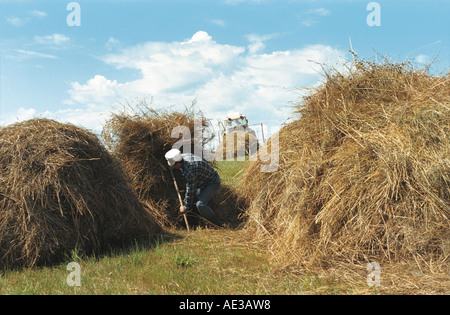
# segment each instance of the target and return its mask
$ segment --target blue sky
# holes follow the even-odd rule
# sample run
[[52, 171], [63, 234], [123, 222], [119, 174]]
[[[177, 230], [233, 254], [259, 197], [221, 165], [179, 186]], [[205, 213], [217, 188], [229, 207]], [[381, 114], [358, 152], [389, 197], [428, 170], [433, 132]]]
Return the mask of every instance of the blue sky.
[[205, 0], [201, 1], [149, 0], [86, 0], [74, 1], [79, 4], [80, 26], [69, 26], [67, 22], [69, 0], [0, 0], [0, 124], [5, 125], [21, 120], [37, 117], [46, 117], [83, 126], [99, 133], [108, 115], [126, 103], [134, 104], [142, 99], [152, 103], [153, 107], [181, 110], [196, 98], [196, 108], [202, 110], [207, 117], [215, 120], [222, 119], [229, 112], [240, 111], [248, 115], [250, 123], [263, 123], [274, 131], [291, 116], [292, 106], [304, 92], [298, 89], [316, 86], [322, 79], [319, 64], [338, 67], [351, 59], [350, 44], [359, 56], [375, 61], [384, 56], [395, 62], [409, 61], [420, 67], [437, 58], [430, 71], [434, 73], [449, 71], [450, 61], [450, 0], [409, 1], [393, 0], [376, 2], [379, 6], [380, 26], [368, 26], [367, 15], [376, 12], [367, 8], [371, 1], [353, 0], [342, 1], [298, 0]]

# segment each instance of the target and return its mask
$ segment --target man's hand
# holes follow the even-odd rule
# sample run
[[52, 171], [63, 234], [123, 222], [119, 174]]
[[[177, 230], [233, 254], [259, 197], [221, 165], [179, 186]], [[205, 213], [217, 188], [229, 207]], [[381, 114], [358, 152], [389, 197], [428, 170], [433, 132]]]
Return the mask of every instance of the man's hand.
[[180, 206], [180, 213], [185, 213], [185, 211], [186, 211], [184, 206]]

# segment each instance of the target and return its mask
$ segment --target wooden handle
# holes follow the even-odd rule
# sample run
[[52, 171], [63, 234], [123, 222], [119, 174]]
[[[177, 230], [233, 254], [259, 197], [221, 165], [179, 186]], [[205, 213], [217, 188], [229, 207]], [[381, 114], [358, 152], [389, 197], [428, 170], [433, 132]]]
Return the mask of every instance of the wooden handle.
[[[178, 197], [179, 198], [180, 206], [183, 206], [183, 201], [181, 197], [177, 183], [175, 177], [171, 168], [169, 168], [174, 184]], [[190, 232], [189, 223], [188, 225], [187, 217], [185, 213], [183, 213], [184, 220], [187, 228], [188, 232]]]

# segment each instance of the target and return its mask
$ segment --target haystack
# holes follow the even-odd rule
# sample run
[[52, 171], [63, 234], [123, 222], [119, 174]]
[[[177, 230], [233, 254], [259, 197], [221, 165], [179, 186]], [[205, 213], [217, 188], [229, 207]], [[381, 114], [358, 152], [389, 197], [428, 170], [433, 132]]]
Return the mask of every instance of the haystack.
[[246, 156], [248, 156], [256, 153], [258, 148], [258, 143], [257, 139], [253, 134], [240, 130], [224, 135], [223, 140], [219, 145], [215, 153], [215, 159], [220, 161], [225, 160], [244, 160]]
[[297, 106], [298, 119], [284, 127], [279, 134], [280, 148], [279, 171], [271, 173], [260, 173], [260, 162], [254, 162], [245, 174], [240, 189], [245, 198], [250, 203], [246, 214], [248, 219], [247, 228], [254, 241], [265, 244], [281, 263], [301, 265], [326, 265], [337, 259], [351, 262], [414, 259], [446, 263], [450, 252], [450, 77], [433, 77], [406, 64], [374, 64], [370, 62], [357, 61], [346, 75], [334, 70], [326, 71], [326, 82], [308, 95]]
[[70, 124], [63, 124], [47, 119], [35, 119], [0, 128], [0, 266], [31, 266], [62, 261], [75, 249], [82, 253], [98, 253], [107, 248], [142, 237], [148, 238], [160, 230], [153, 219], [138, 200], [120, 166], [101, 144], [96, 136], [88, 131]]
[[[209, 134], [207, 120], [200, 114], [196, 117], [191, 107], [187, 108], [183, 113], [164, 110], [158, 111], [151, 108], [145, 102], [136, 109], [130, 108], [112, 116], [105, 126], [102, 134], [105, 142], [113, 154], [119, 159], [127, 173], [131, 177], [133, 187], [142, 202], [146, 203], [160, 224], [166, 227], [184, 227], [184, 221], [179, 212], [179, 202], [164, 154], [175, 146], [183, 152], [187, 150], [193, 153], [200, 152], [212, 138]], [[232, 193], [228, 191], [227, 187], [222, 187], [222, 193], [215, 198], [215, 205], [229, 204], [229, 200], [234, 199]], [[186, 183], [180, 171], [176, 170], [174, 173], [179, 187], [183, 196]], [[198, 214], [192, 212], [189, 216], [190, 225], [198, 222]], [[225, 211], [223, 208], [222, 214], [226, 217]]]

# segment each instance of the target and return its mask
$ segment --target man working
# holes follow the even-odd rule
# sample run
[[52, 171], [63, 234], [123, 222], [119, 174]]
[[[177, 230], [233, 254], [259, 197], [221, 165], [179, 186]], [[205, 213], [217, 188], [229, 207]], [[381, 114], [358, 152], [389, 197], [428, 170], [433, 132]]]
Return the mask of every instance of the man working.
[[215, 213], [208, 205], [215, 192], [220, 188], [221, 181], [217, 172], [207, 163], [199, 157], [192, 154], [182, 154], [178, 149], [173, 149], [166, 153], [165, 157], [169, 165], [173, 169], [180, 169], [187, 182], [184, 203], [185, 204], [180, 206], [180, 212], [183, 213], [192, 209], [193, 202], [195, 193], [200, 189], [199, 199], [196, 204], [197, 209], [202, 216], [213, 223], [218, 224], [218, 219]]

